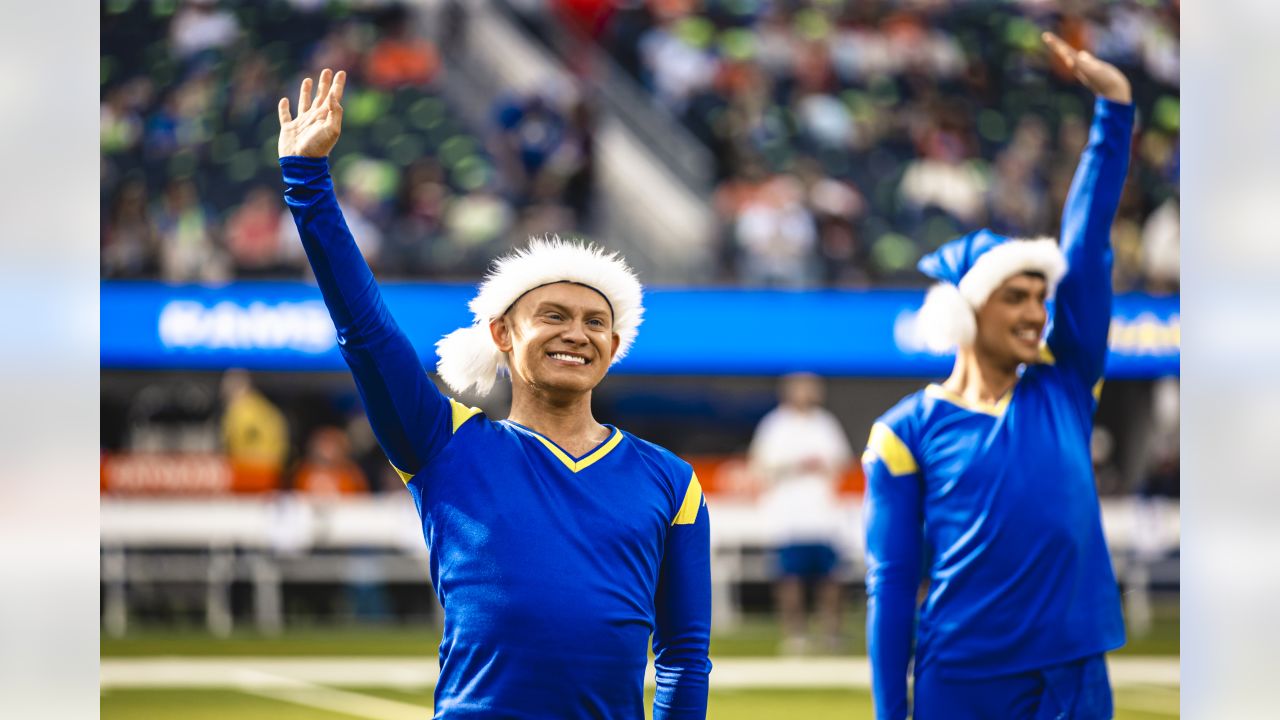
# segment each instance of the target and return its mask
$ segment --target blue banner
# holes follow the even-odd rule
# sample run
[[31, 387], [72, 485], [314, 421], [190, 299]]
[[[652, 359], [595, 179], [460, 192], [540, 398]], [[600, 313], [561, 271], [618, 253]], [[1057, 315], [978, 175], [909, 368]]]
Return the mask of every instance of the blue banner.
[[[950, 372], [951, 356], [928, 353], [913, 340], [913, 321], [924, 292], [901, 290], [831, 291], [790, 291], [723, 289], [649, 289], [646, 294], [646, 319], [631, 353], [612, 372], [639, 374], [710, 374], [771, 375], [800, 369], [836, 376], [937, 378]], [[303, 282], [242, 282], [216, 287], [139, 282], [104, 282], [101, 289], [101, 365], [109, 369], [158, 369], [345, 370], [329, 317], [316, 288]], [[1107, 376], [1113, 378], [1151, 378], [1179, 374], [1180, 316], [1179, 298], [1124, 294], [1115, 300]], [[475, 291], [469, 284], [383, 283], [382, 288], [389, 307], [429, 368], [435, 365], [434, 343], [443, 335], [471, 321], [465, 305]]]

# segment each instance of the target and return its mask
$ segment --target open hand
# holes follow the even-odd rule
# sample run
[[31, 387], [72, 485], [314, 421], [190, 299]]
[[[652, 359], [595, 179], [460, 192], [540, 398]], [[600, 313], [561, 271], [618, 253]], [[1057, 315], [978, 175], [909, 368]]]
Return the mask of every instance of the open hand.
[[1051, 50], [1084, 85], [1095, 94], [1115, 102], [1127, 104], [1132, 102], [1131, 87], [1127, 78], [1114, 66], [1098, 58], [1087, 51], [1077, 51], [1054, 33], [1044, 32], [1041, 37]]
[[279, 157], [300, 156], [321, 158], [328, 156], [340, 136], [343, 109], [340, 104], [346, 80], [345, 70], [334, 74], [327, 67], [320, 75], [318, 88], [312, 101], [312, 78], [302, 80], [297, 118], [291, 118], [288, 98], [281, 98], [278, 105], [279, 122], [281, 127], [278, 144]]

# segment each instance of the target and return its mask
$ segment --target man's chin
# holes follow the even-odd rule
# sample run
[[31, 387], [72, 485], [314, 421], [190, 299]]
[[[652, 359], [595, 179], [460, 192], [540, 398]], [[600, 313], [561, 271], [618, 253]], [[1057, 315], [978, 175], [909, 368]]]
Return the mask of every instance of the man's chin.
[[1014, 354], [1017, 358], [1019, 364], [1035, 364], [1041, 361], [1039, 346], [1032, 348], [1021, 347], [1016, 348]]
[[597, 377], [592, 373], [579, 369], [568, 369], [572, 372], [555, 372], [547, 373], [538, 379], [540, 386], [554, 391], [568, 393], [581, 393], [591, 391], [602, 379]]

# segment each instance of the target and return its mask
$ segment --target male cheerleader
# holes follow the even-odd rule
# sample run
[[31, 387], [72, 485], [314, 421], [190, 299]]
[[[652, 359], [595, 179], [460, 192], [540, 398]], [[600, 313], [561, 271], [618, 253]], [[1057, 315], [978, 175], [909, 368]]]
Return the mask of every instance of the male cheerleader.
[[340, 136], [345, 73], [325, 69], [313, 99], [311, 78], [302, 81], [297, 118], [291, 117], [287, 98], [279, 102], [279, 152], [286, 198], [377, 438], [414, 498], [430, 553], [430, 578], [445, 612], [435, 718], [644, 718], [643, 681], [651, 633], [657, 673], [654, 719], [705, 718], [710, 620], [709, 521], [699, 483], [690, 466], [669, 452], [592, 418], [591, 391], [632, 344], [642, 317], [641, 286], [622, 258], [561, 240], [537, 241], [497, 262], [470, 304], [475, 321], [438, 342], [439, 372], [452, 391], [488, 393], [500, 371], [509, 374], [513, 386], [510, 418], [498, 422], [439, 393], [422, 368], [409, 341], [389, 314], [370, 269], [358, 251], [336, 201], [326, 158]]
[[[1020, 240], [981, 230], [950, 242], [919, 262], [921, 271], [940, 282], [929, 291], [917, 320], [923, 337], [933, 348], [959, 348], [951, 377], [903, 399], [874, 424], [863, 460], [867, 476], [868, 638], [877, 719], [900, 720], [908, 716], [907, 677], [914, 646], [914, 717], [918, 720], [1112, 718], [1112, 700], [1103, 653], [1123, 645], [1124, 631], [1118, 591], [1102, 529], [1088, 447], [1098, 385], [1103, 374], [1112, 304], [1110, 229], [1126, 174], [1134, 113], [1129, 82], [1116, 68], [1045, 33], [1047, 45], [1097, 97], [1091, 132], [1064, 208], [1061, 249], [1053, 239]], [[916, 625], [917, 590], [926, 546], [928, 586]], [[1051, 317], [1045, 300], [1056, 291]]]

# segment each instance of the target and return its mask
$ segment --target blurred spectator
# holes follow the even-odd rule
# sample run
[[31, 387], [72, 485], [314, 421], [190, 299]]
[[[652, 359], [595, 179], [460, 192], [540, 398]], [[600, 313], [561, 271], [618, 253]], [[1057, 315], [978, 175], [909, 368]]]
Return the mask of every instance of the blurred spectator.
[[640, 51], [649, 72], [649, 83], [657, 98], [678, 115], [682, 113], [687, 102], [696, 92], [709, 86], [715, 75], [716, 59], [708, 46], [715, 31], [714, 26], [704, 18], [690, 16], [679, 19], [668, 20], [646, 32], [639, 42]]
[[415, 161], [405, 168], [401, 175], [393, 210], [393, 217], [389, 231], [384, 239], [382, 254], [386, 269], [394, 275], [421, 276], [430, 274], [432, 248], [438, 243], [443, 242], [443, 219], [450, 193], [442, 167], [435, 159], [426, 158]]
[[233, 125], [244, 125], [255, 127], [262, 122], [262, 117], [269, 117], [279, 99], [275, 94], [277, 83], [267, 58], [259, 53], [250, 52], [245, 54], [235, 68], [229, 91], [227, 106], [228, 116]]
[[1179, 286], [1180, 268], [1180, 233], [1179, 206], [1176, 198], [1169, 198], [1147, 218], [1142, 230], [1142, 260], [1144, 273], [1148, 279], [1147, 289], [1153, 293], [1164, 294], [1177, 291]]
[[837, 489], [841, 474], [853, 460], [852, 449], [836, 417], [823, 407], [824, 385], [816, 375], [799, 373], [785, 376], [779, 386], [781, 404], [759, 422], [748, 452], [750, 465], [766, 486], [759, 503], [771, 526], [772, 536], [777, 545], [777, 572], [775, 595], [784, 634], [782, 651], [788, 655], [806, 651], [810, 644], [804, 597], [805, 583], [814, 583], [821, 637], [827, 651], [841, 649], [841, 623], [843, 612], [839, 584], [834, 574], [839, 560], [837, 544], [843, 521], [836, 508]]
[[369, 489], [364, 473], [351, 457], [350, 442], [345, 431], [338, 427], [326, 426], [315, 430], [308, 441], [305, 455], [294, 477], [293, 483], [296, 490], [311, 495], [325, 497], [366, 493]]
[[234, 13], [224, 9], [219, 9], [217, 0], [186, 0], [174, 15], [170, 30], [170, 40], [177, 56], [184, 59], [190, 58], [204, 51], [224, 48], [233, 43], [239, 37], [240, 31], [239, 23]]
[[226, 244], [238, 275], [244, 277], [277, 272], [280, 258], [280, 242], [282, 218], [279, 209], [279, 192], [271, 187], [259, 186], [253, 189], [243, 204], [232, 213], [226, 226]]
[[938, 208], [965, 225], [975, 227], [985, 222], [985, 202], [988, 183], [983, 162], [966, 157], [963, 140], [955, 133], [938, 128], [925, 134], [923, 151], [920, 157], [908, 163], [900, 185], [901, 198], [908, 207], [920, 212], [930, 207]]
[[101, 107], [100, 118], [100, 150], [105, 155], [113, 155], [134, 149], [142, 135], [144, 125], [141, 110], [149, 100], [150, 86], [145, 80], [138, 80], [112, 89], [106, 93]]
[[444, 231], [450, 242], [433, 249], [434, 265], [459, 275], [475, 277], [483, 273], [487, 268], [491, 258], [507, 248], [501, 244], [515, 222], [511, 207], [507, 202], [487, 188], [481, 188], [468, 194], [453, 198], [448, 204], [443, 219]]
[[1139, 493], [1147, 497], [1180, 497], [1180, 381], [1176, 378], [1163, 378], [1154, 384], [1152, 399], [1152, 422], [1147, 457]]
[[233, 368], [225, 373], [221, 382], [221, 393], [223, 405], [222, 432], [224, 447], [232, 463], [267, 469], [277, 475], [283, 468], [289, 452], [289, 435], [287, 422], [280, 410], [254, 387], [248, 372]]
[[364, 58], [373, 40], [372, 28], [365, 24], [355, 21], [348, 21], [335, 24], [316, 46], [314, 54], [309, 65], [314, 68], [363, 68]]
[[574, 212], [574, 225], [579, 228], [592, 228], [595, 206], [596, 160], [596, 116], [594, 107], [588, 99], [579, 97], [571, 106], [568, 113], [564, 139], [553, 161], [558, 172], [563, 178], [563, 197], [565, 204]]
[[759, 192], [745, 202], [735, 224], [734, 236], [740, 253], [739, 266], [744, 282], [755, 285], [803, 288], [813, 286], [817, 278], [817, 237], [814, 216], [805, 205], [804, 188], [795, 176], [783, 175], [770, 180]]
[[162, 240], [160, 257], [161, 277], [170, 282], [193, 281], [215, 282], [226, 279], [229, 269], [224, 255], [214, 242], [208, 214], [199, 201], [195, 184], [188, 179], [174, 179], [166, 189], [163, 201], [155, 215], [157, 227]]
[[440, 58], [433, 44], [423, 38], [415, 36], [411, 27], [411, 17], [405, 6], [395, 3], [382, 12], [379, 23], [382, 36], [373, 47], [365, 62], [365, 78], [371, 85], [384, 88], [394, 88], [404, 86], [420, 86], [430, 83], [440, 71]]
[[541, 176], [549, 167], [550, 162], [565, 140], [566, 120], [549, 97], [550, 93], [532, 93], [525, 95], [512, 94], [500, 99], [495, 110], [497, 129], [496, 156], [510, 185], [509, 190], [518, 201], [527, 200], [532, 196], [539, 182], [545, 182]]
[[150, 218], [145, 184], [141, 180], [133, 179], [120, 186], [117, 190], [103, 224], [102, 247], [102, 272], [105, 277], [134, 278], [154, 276], [160, 268], [158, 264], [160, 237], [156, 227]]
[[445, 0], [444, 6], [440, 11], [440, 28], [436, 39], [445, 55], [456, 55], [466, 50], [469, 31], [469, 12], [466, 6], [466, 0]]

